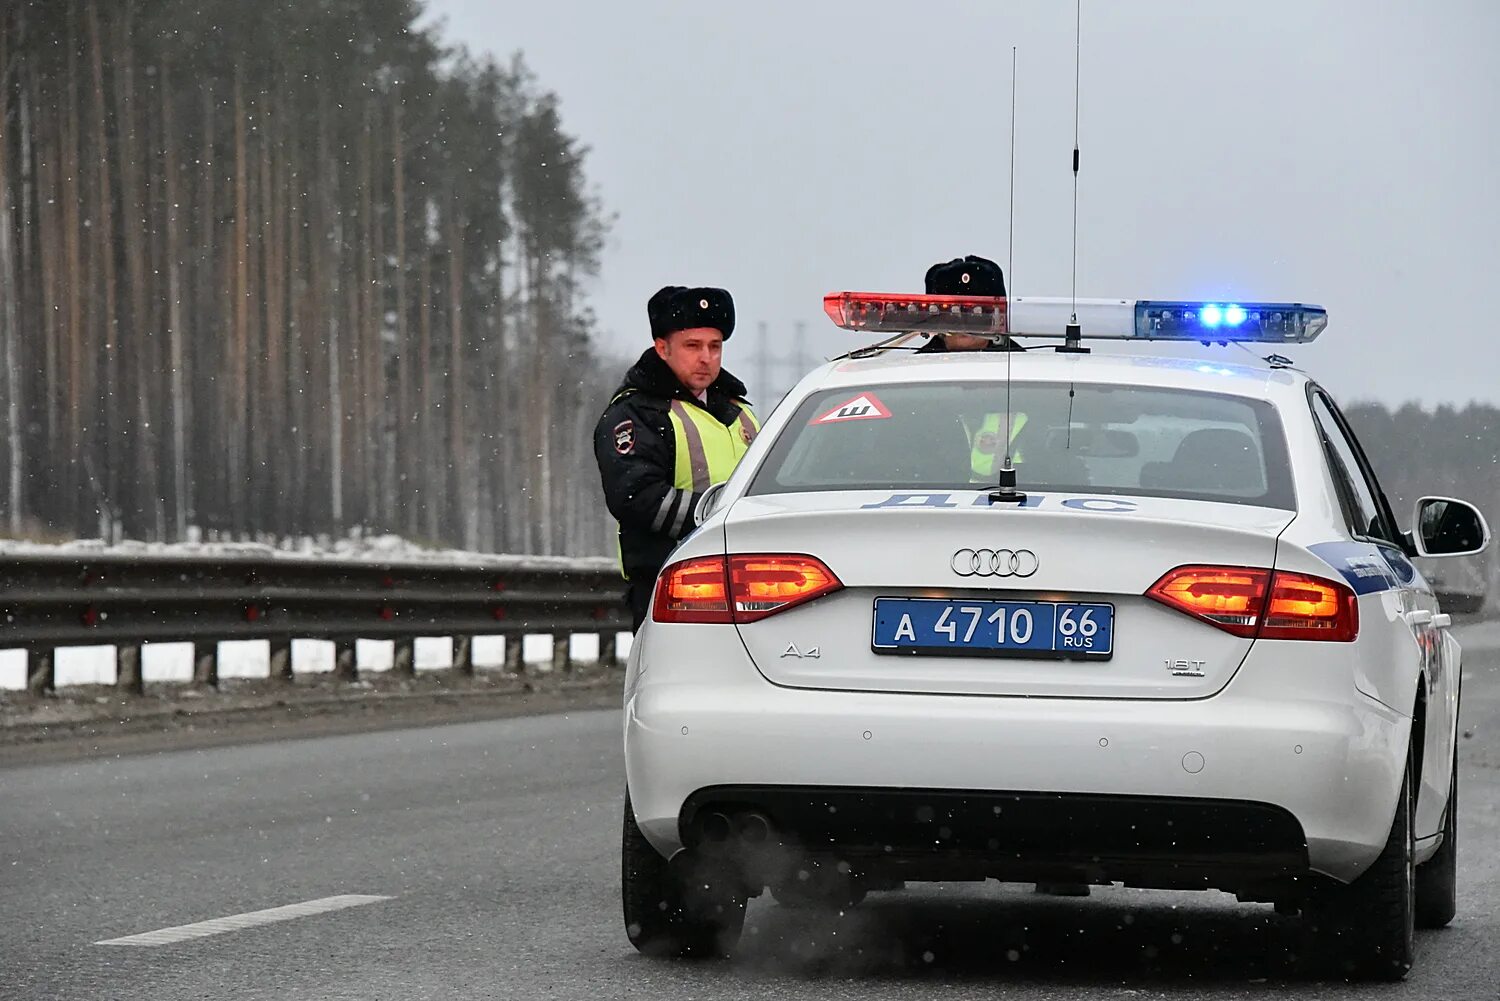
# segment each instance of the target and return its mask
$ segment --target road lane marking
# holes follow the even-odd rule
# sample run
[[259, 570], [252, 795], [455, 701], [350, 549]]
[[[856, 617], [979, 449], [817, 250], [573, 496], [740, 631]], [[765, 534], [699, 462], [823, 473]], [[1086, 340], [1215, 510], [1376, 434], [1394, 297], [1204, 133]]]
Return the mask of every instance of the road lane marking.
[[365, 895], [339, 895], [162, 929], [140, 934], [96, 942], [95, 945], [162, 946], [180, 942], [343, 909], [381, 902], [394, 898], [387, 896]]

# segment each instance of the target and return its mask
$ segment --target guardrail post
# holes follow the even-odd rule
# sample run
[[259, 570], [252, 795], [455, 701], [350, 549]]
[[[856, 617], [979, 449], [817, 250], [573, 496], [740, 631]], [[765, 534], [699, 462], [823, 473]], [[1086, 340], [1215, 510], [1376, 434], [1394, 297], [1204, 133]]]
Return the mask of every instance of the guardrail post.
[[598, 662], [601, 668], [611, 669], [620, 667], [618, 653], [618, 633], [613, 630], [599, 634], [599, 653]]
[[116, 647], [117, 673], [117, 687], [130, 695], [143, 695], [143, 677], [141, 663], [141, 646], [137, 644], [124, 644]]
[[472, 637], [465, 635], [453, 637], [453, 667], [458, 673], [469, 676], [474, 674], [474, 666], [472, 652]]
[[356, 639], [337, 639], [335, 643], [335, 662], [333, 674], [336, 679], [351, 682], [358, 679]]
[[218, 641], [198, 641], [193, 644], [194, 667], [193, 674], [193, 683], [200, 686], [217, 687], [219, 682], [218, 673]]
[[291, 683], [294, 679], [292, 653], [292, 643], [290, 639], [271, 639], [269, 646], [269, 677], [273, 680]]
[[43, 695], [55, 691], [55, 665], [56, 649], [51, 647], [38, 647], [28, 650], [29, 671], [28, 680], [28, 692], [33, 695]]
[[570, 648], [570, 636], [565, 633], [553, 633], [552, 670], [556, 672], [567, 672], [572, 670], [572, 664]]
[[506, 634], [505, 639], [505, 657], [504, 664], [506, 672], [519, 676], [525, 674], [525, 668], [523, 655], [524, 635], [520, 634]]
[[393, 661], [392, 670], [394, 674], [402, 676], [411, 676], [415, 674], [414, 638], [404, 637], [394, 640]]

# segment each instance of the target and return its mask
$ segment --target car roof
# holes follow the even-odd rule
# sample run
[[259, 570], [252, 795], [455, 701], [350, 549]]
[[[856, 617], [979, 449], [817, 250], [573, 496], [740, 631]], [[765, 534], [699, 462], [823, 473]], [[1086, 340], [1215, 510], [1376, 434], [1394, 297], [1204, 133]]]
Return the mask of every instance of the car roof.
[[1015, 382], [1065, 382], [1181, 389], [1268, 400], [1281, 405], [1301, 398], [1309, 377], [1297, 369], [1228, 363], [1211, 359], [1101, 353], [1097, 348], [1085, 355], [1034, 349], [1023, 352], [954, 352], [919, 354], [904, 350], [886, 350], [868, 357], [836, 359], [810, 375], [804, 388], [808, 391], [912, 382], [985, 381], [1003, 382], [1009, 376]]

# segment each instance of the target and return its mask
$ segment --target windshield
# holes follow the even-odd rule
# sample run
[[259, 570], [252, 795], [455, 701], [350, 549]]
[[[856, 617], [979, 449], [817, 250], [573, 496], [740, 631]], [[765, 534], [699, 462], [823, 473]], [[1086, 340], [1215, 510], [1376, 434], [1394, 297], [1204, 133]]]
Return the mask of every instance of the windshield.
[[1295, 509], [1282, 429], [1274, 407], [1268, 402], [1208, 393], [1134, 386], [1027, 382], [1011, 387], [1009, 428], [1004, 384], [949, 382], [827, 390], [803, 400], [753, 480], [750, 494], [856, 489], [971, 489], [996, 484], [1008, 442], [1021, 489], [1176, 497]]

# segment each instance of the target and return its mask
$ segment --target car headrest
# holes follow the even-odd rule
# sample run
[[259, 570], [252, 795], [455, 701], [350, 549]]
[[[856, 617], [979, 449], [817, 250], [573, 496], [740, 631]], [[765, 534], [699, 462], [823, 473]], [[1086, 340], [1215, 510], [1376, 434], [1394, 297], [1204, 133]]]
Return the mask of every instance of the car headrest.
[[1141, 468], [1141, 486], [1165, 489], [1238, 492], [1255, 491], [1264, 488], [1264, 474], [1259, 451], [1253, 438], [1245, 432], [1232, 429], [1201, 429], [1190, 433], [1183, 438], [1170, 462], [1148, 463]]

